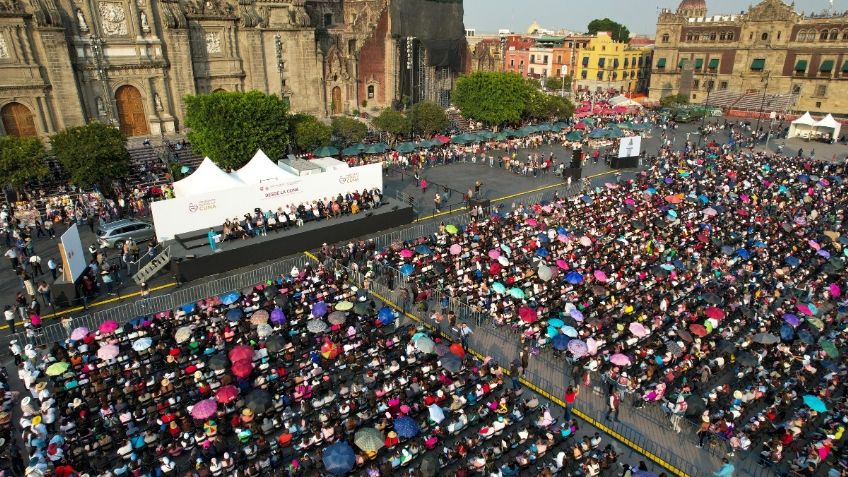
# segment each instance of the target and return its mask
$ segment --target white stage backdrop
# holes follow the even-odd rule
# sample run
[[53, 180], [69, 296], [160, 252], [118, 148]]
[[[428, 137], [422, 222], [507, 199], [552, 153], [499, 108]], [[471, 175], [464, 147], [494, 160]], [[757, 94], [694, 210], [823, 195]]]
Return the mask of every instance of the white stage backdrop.
[[332, 197], [350, 192], [376, 188], [383, 189], [382, 164], [377, 163], [347, 169], [343, 169], [278, 181], [270, 181], [183, 198], [177, 198], [152, 203], [152, 211], [156, 233], [159, 241], [169, 240], [178, 234], [221, 225], [226, 219], [241, 218], [258, 207], [264, 211], [275, 210], [281, 206], [289, 204], [295, 205], [314, 200]]
[[631, 136], [627, 137], [621, 137], [618, 154], [619, 158], [635, 157], [640, 155], [641, 151], [641, 136]]
[[83, 249], [77, 225], [73, 224], [60, 238], [59, 249], [66, 281], [75, 281], [84, 273], [88, 266]]

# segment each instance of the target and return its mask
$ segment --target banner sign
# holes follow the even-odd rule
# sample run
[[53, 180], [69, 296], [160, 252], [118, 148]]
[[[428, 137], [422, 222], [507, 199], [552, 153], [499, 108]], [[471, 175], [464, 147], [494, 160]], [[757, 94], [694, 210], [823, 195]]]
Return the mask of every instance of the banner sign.
[[618, 158], [626, 158], [639, 156], [641, 152], [641, 136], [634, 136], [622, 137], [620, 141], [618, 154]]

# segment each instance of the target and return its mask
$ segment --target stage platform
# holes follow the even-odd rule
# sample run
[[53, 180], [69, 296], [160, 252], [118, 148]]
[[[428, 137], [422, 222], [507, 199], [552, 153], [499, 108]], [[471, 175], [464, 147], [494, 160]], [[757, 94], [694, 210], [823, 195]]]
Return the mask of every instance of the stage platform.
[[376, 209], [329, 220], [307, 222], [302, 227], [270, 232], [265, 236], [227, 242], [219, 245], [217, 250], [213, 252], [208, 245], [207, 233], [209, 229], [179, 235], [168, 243], [171, 247], [171, 270], [178, 281], [183, 283], [197, 279], [223, 273], [249, 265], [276, 259], [320, 247], [324, 242], [332, 243], [346, 240], [409, 224], [415, 219], [412, 207], [394, 199], [384, 198], [382, 206]]

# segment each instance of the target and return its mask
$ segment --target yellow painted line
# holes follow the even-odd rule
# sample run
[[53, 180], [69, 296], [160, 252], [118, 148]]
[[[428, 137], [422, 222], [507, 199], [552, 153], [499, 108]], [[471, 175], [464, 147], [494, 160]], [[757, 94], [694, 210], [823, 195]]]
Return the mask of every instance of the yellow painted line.
[[[562, 186], [564, 183], [556, 183], [529, 190], [508, 195], [497, 198], [491, 200], [492, 203], [499, 202], [522, 196], [531, 194]], [[456, 212], [446, 211], [416, 219], [412, 223], [422, 222], [434, 219], [442, 216], [449, 215]], [[613, 174], [620, 171], [612, 170], [587, 176], [581, 179], [592, 179], [603, 176]]]
[[[631, 448], [638, 453], [646, 457], [678, 477], [690, 477], [689, 475], [668, 463], [658, 456], [648, 451], [629, 439], [611, 429], [602, 423], [592, 418], [576, 408], [572, 408], [572, 413], [607, 434]], [[395, 310], [402, 313], [408, 318], [432, 331], [437, 331], [442, 338], [453, 340], [453, 338], [435, 327], [433, 324], [423, 321], [418, 317], [403, 311], [402, 308], [387, 298], [369, 289], [369, 293]], [[519, 378], [519, 382], [535, 392], [561, 407], [566, 408], [563, 400], [540, 388], [524, 378]], [[469, 347], [468, 352], [482, 361], [486, 357]], [[303, 254], [315, 262], [320, 262], [317, 256], [308, 251]], [[504, 374], [509, 375], [508, 369], [503, 369]]]
[[[90, 308], [106, 305], [107, 304], [121, 301], [138, 296], [142, 293], [138, 291], [128, 294], [111, 298], [93, 303], [87, 307]], [[46, 320], [52, 318], [56, 318], [70, 314], [79, 311], [86, 309], [81, 306], [70, 308], [59, 312], [43, 315], [41, 320]], [[149, 292], [152, 292], [173, 287], [178, 284], [175, 282], [171, 282], [149, 289]], [[0, 326], [0, 330], [4, 330], [9, 329], [9, 325], [5, 325]], [[23, 322], [15, 322], [16, 326], [23, 326]]]

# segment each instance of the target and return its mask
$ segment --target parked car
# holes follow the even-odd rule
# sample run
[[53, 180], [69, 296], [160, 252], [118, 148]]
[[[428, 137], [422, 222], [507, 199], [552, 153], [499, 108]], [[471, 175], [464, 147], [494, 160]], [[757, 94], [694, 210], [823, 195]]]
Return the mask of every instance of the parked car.
[[97, 230], [97, 235], [101, 248], [120, 248], [129, 238], [138, 243], [150, 240], [154, 237], [155, 233], [153, 226], [149, 223], [133, 219], [124, 219], [106, 224]]

